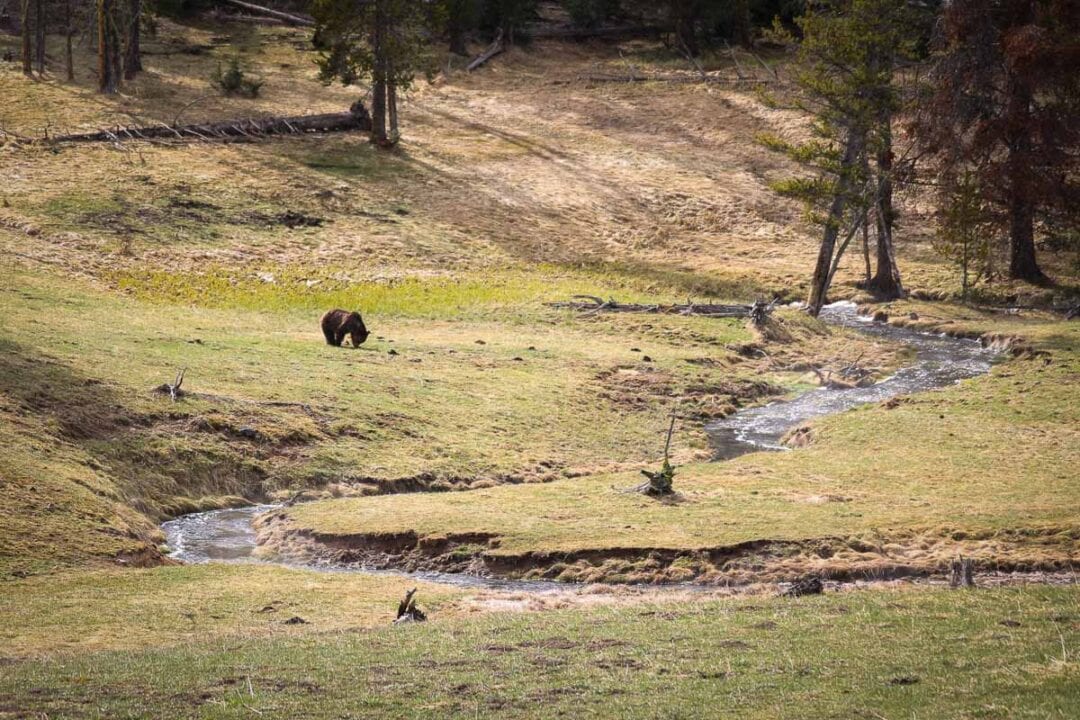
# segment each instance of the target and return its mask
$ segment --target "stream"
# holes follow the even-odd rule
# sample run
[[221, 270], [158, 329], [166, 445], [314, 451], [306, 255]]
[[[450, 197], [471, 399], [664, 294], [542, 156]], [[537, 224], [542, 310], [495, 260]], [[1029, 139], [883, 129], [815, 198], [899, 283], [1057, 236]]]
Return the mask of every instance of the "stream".
[[[893, 397], [947, 386], [989, 371], [996, 351], [983, 348], [977, 341], [919, 332], [873, 321], [858, 314], [854, 303], [842, 302], [824, 307], [820, 317], [831, 324], [853, 328], [869, 335], [906, 344], [916, 351], [915, 363], [870, 386], [840, 389], [820, 388], [809, 391], [793, 399], [740, 411], [705, 428], [719, 461], [750, 452], [766, 450], [786, 451], [780, 442], [785, 433], [810, 419], [841, 412], [863, 404], [880, 402]], [[257, 505], [241, 508], [217, 510], [181, 516], [162, 525], [171, 557], [186, 562], [252, 562], [257, 537], [251, 521], [258, 515], [279, 506], [273, 505]], [[547, 581], [516, 581], [447, 573], [356, 570], [321, 564], [295, 565], [311, 569], [405, 575], [421, 580], [458, 586], [537, 592], [565, 590], [567, 584]]]
[[873, 322], [869, 317], [859, 315], [853, 302], [841, 302], [824, 307], [819, 318], [831, 324], [855, 329], [868, 335], [905, 344], [916, 351], [915, 363], [870, 386], [839, 389], [817, 388], [793, 399], [739, 411], [724, 419], [707, 425], [705, 429], [716, 452], [715, 459], [722, 460], [761, 450], [784, 450], [780, 440], [787, 432], [811, 419], [842, 412], [863, 404], [881, 402], [894, 397], [946, 386], [988, 372], [996, 352], [985, 348], [977, 341], [921, 332], [884, 323]]

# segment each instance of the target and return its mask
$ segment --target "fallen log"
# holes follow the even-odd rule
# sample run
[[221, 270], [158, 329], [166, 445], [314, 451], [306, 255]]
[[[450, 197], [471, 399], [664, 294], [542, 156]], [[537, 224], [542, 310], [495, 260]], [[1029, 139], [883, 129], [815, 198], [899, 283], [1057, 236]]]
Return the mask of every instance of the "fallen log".
[[578, 76], [579, 81], [598, 83], [633, 83], [658, 82], [680, 84], [694, 84], [701, 83], [739, 86], [744, 85], [756, 86], [773, 82], [773, 80], [747, 77], [741, 78], [733, 78], [710, 75], [620, 75], [591, 74]]
[[773, 310], [774, 305], [759, 301], [749, 305], [732, 305], [707, 303], [701, 304], [694, 303], [680, 304], [655, 304], [621, 303], [613, 299], [605, 301], [596, 296], [575, 295], [571, 301], [552, 302], [544, 304], [552, 308], [573, 310], [590, 313], [606, 312], [687, 315], [727, 318], [749, 318], [760, 325]]
[[158, 50], [150, 48], [140, 50], [142, 55], [160, 56], [189, 55], [195, 56], [204, 55], [213, 50], [216, 46], [207, 44], [186, 44], [188, 45], [171, 46], [167, 46], [162, 49]]
[[503, 39], [503, 30], [500, 28], [497, 33], [495, 39], [485, 51], [471, 61], [466, 68], [466, 72], [471, 72], [488, 62], [489, 60], [505, 51], [505, 43]]
[[560, 39], [581, 40], [599, 38], [655, 37], [668, 30], [658, 26], [628, 25], [588, 28], [566, 27], [525, 27], [524, 32], [527, 36], [533, 39]]
[[356, 131], [369, 131], [371, 127], [370, 117], [362, 105], [356, 104], [350, 112], [286, 117], [236, 119], [211, 123], [180, 125], [168, 125], [164, 123], [152, 126], [132, 127], [120, 127], [88, 133], [63, 135], [38, 139], [32, 142], [64, 143], [95, 142], [114, 142], [163, 139], [182, 140], [200, 140], [253, 139], [261, 136]]
[[301, 16], [246, 2], [242, 0], [222, 0], [224, 3], [238, 7], [253, 13], [259, 14], [278, 19], [289, 25], [308, 27], [312, 27], [316, 24], [312, 18]]

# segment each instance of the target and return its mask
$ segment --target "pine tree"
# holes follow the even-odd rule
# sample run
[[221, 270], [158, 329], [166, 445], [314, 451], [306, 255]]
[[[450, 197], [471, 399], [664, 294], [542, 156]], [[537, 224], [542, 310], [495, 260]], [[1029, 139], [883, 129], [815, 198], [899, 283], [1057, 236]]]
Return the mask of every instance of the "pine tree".
[[993, 212], [991, 217], [999, 233], [1009, 238], [1010, 277], [1035, 282], [1046, 280], [1036, 259], [1035, 230], [1039, 213], [1063, 213], [1074, 218], [1080, 217], [1080, 121], [1080, 3], [1075, 0], [953, 0], [945, 7], [935, 45], [936, 57], [925, 101], [913, 126], [925, 149], [937, 156], [940, 182], [946, 186], [954, 182], [953, 168], [974, 168], [980, 193]]
[[939, 231], [934, 244], [938, 252], [958, 265], [961, 275], [962, 298], [968, 299], [972, 285], [987, 272], [991, 249], [986, 229], [988, 214], [983, 202], [976, 174], [970, 170], [954, 173], [950, 183], [941, 189], [939, 224]]
[[[878, 270], [869, 283], [881, 294], [894, 298], [903, 292], [895, 256], [892, 228], [894, 219], [892, 196], [897, 170], [892, 128], [901, 104], [895, 78], [898, 61], [912, 53], [917, 37], [906, 4], [885, 0], [830, 0], [818, 3], [797, 21], [803, 36], [799, 46], [795, 80], [798, 90], [796, 105], [812, 115], [813, 141], [793, 144], [768, 135], [761, 138], [767, 146], [787, 154], [813, 172], [813, 177], [802, 177], [774, 184], [776, 191], [806, 201], [813, 219], [824, 227], [808, 301], [809, 311], [816, 315], [822, 307], [844, 251], [868, 217], [873, 217], [877, 234]], [[773, 36], [791, 38], [779, 26]]]
[[425, 41], [428, 17], [422, 4], [406, 0], [315, 0], [312, 11], [316, 21], [316, 33], [324, 50], [319, 62], [321, 79], [328, 83], [336, 79], [348, 86], [366, 80], [371, 82], [372, 112], [372, 140], [381, 147], [391, 147], [399, 141], [397, 102], [398, 90], [408, 90], [419, 72], [431, 69], [430, 49]]

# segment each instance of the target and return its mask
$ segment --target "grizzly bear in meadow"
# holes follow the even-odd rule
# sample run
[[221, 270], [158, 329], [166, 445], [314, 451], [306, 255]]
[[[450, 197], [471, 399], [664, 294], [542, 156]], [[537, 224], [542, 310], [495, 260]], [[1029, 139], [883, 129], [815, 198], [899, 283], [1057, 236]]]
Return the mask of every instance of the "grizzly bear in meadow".
[[324, 314], [321, 319], [321, 327], [326, 340], [327, 344], [340, 347], [346, 335], [350, 336], [354, 347], [359, 347], [367, 338], [369, 334], [359, 313], [338, 309], [334, 309]]

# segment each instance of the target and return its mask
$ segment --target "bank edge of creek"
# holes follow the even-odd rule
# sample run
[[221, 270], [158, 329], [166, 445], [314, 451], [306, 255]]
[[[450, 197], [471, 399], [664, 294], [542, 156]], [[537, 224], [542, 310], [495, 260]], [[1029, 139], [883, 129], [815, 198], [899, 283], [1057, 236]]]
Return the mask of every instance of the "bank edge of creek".
[[[184, 515], [162, 525], [173, 558], [185, 562], [257, 561], [318, 570], [406, 574], [421, 580], [459, 586], [549, 593], [570, 583], [606, 582], [634, 585], [699, 586], [743, 586], [764, 582], [788, 583], [812, 572], [827, 582], [853, 584], [909, 578], [932, 582], [941, 571], [941, 557], [964, 545], [947, 538], [918, 538], [921, 551], [901, 559], [880, 554], [857, 538], [821, 538], [805, 541], [756, 540], [723, 547], [699, 549], [614, 548], [565, 552], [533, 552], [510, 556], [484, 551], [499, 540], [495, 535], [472, 533], [426, 538], [413, 533], [335, 536], [293, 527], [287, 513], [278, 506], [264, 505]], [[781, 438], [805, 421], [862, 405], [944, 386], [988, 372], [1001, 345], [924, 332], [873, 321], [859, 313], [852, 302], [830, 304], [821, 315], [824, 321], [909, 345], [916, 350], [916, 362], [871, 386], [815, 389], [793, 399], [741, 411], [706, 427], [719, 461], [760, 450], [782, 450]], [[1076, 582], [1068, 558], [1056, 558], [1036, 565], [1004, 561], [979, 569], [981, 582]], [[1001, 550], [1030, 539], [1030, 532], [1010, 537], [1008, 533], [995, 535], [995, 547]]]

